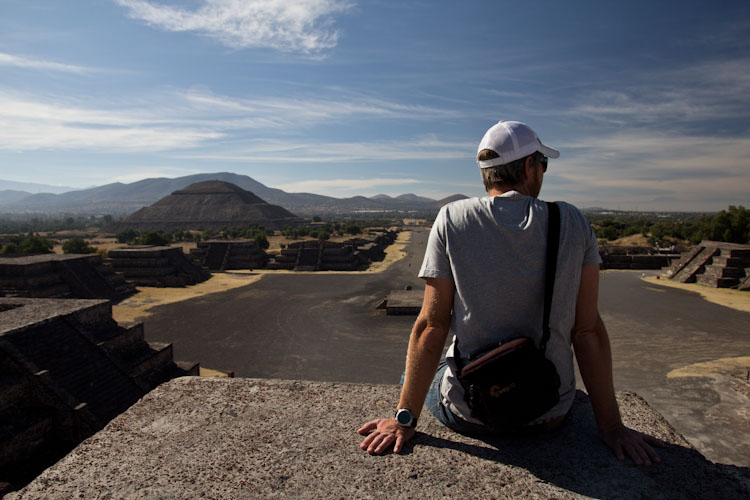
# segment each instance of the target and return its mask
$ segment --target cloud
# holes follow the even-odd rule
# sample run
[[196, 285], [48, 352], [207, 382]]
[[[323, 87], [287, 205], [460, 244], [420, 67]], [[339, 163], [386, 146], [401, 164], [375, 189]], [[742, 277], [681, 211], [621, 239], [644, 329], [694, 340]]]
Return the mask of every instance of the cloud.
[[[390, 119], [405, 120], [427, 120], [452, 114], [444, 109], [407, 105], [371, 97], [353, 96], [336, 98], [318, 97], [259, 97], [251, 99], [234, 98], [193, 91], [164, 93], [138, 98], [123, 98], [123, 102], [93, 102], [89, 99], [57, 96], [40, 96], [5, 90], [0, 86], [0, 126], [8, 132], [0, 135], [0, 149], [19, 151], [41, 149], [89, 149], [101, 151], [152, 151], [185, 150], [200, 146], [210, 146], [220, 139], [224, 154], [210, 154], [215, 159], [232, 159], [229, 157], [285, 159], [291, 156], [307, 162], [363, 160], [367, 158], [417, 158], [454, 157], [456, 144], [426, 137], [405, 142], [319, 143], [309, 140], [280, 141], [276, 139], [247, 140], [248, 133], [256, 136], [281, 129], [285, 135], [297, 135], [320, 123], [347, 123], [353, 120]], [[420, 154], [417, 148], [427, 151]]]
[[194, 10], [164, 5], [145, 0], [115, 0], [119, 5], [128, 9], [130, 18], [141, 20], [152, 26], [174, 32], [186, 31], [202, 33], [229, 47], [238, 48], [266, 47], [288, 52], [300, 52], [306, 54], [316, 54], [336, 46], [339, 32], [332, 28], [332, 15], [345, 11], [351, 6], [347, 1], [338, 0], [201, 0], [201, 6]]
[[474, 156], [475, 143], [471, 143], [444, 141], [434, 137], [420, 137], [396, 141], [348, 142], [318, 142], [299, 140], [281, 140], [277, 139], [246, 141], [242, 147], [231, 152], [213, 153], [190, 153], [179, 156], [184, 158], [253, 163], [336, 163], [373, 162], [407, 160], [415, 161], [442, 160], [465, 160]]
[[380, 178], [370, 178], [366, 179], [341, 179], [319, 180], [308, 180], [292, 183], [282, 184], [275, 187], [288, 192], [298, 192], [302, 191], [311, 192], [336, 192], [345, 191], [354, 192], [364, 190], [372, 191], [373, 189], [383, 187], [390, 187], [414, 184], [420, 184], [424, 182], [416, 179]]
[[48, 102], [22, 95], [9, 93], [0, 89], [0, 128], [4, 131], [0, 136], [0, 150], [23, 151], [42, 149], [87, 149], [101, 152], [120, 151], [141, 152], [188, 148], [223, 137], [223, 133], [206, 127], [186, 126], [175, 119], [168, 121], [153, 107], [141, 109], [100, 109], [84, 107], [75, 103], [64, 103], [64, 99], [52, 99]]
[[656, 71], [626, 83], [619, 88], [590, 92], [565, 113], [579, 118], [585, 117], [617, 126], [655, 125], [679, 128], [704, 120], [725, 120], [735, 118], [746, 119], [750, 113], [750, 58], [703, 61], [681, 68]]
[[608, 200], [606, 206], [619, 206], [624, 209], [665, 209], [677, 207], [699, 210], [718, 210], [730, 204], [748, 204], [747, 187], [750, 183], [750, 171], [747, 167], [747, 153], [750, 149], [750, 137], [730, 138], [673, 135], [665, 133], [655, 134], [643, 130], [606, 134], [602, 136], [568, 144], [560, 159], [551, 161], [543, 195], [562, 195], [574, 202], [587, 206], [603, 204], [599, 200]]
[[96, 71], [86, 67], [55, 62], [29, 58], [14, 55], [6, 53], [0, 52], [0, 66], [8, 66], [40, 70], [46, 70], [77, 74], [87, 74]]

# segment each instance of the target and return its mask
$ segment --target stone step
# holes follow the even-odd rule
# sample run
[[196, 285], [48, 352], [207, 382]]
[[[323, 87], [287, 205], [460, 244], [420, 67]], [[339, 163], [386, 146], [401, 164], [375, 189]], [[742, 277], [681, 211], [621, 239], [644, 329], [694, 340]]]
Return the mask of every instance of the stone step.
[[116, 355], [121, 352], [136, 348], [138, 344], [144, 340], [144, 326], [143, 322], [134, 322], [130, 323], [120, 323], [118, 328], [112, 330], [112, 334], [107, 338], [100, 341], [98, 345], [107, 351]]
[[712, 264], [705, 267], [704, 275], [712, 276], [719, 278], [744, 278], [746, 274], [744, 268], [740, 267], [726, 267], [719, 265]]
[[173, 350], [172, 343], [147, 342], [145, 348], [138, 351], [137, 356], [130, 358], [129, 365], [129, 374], [137, 381], [143, 381], [150, 373], [164, 371], [173, 361]]
[[143, 277], [164, 276], [170, 275], [176, 273], [176, 268], [172, 266], [165, 266], [161, 267], [150, 267], [116, 268], [116, 270], [124, 275], [126, 279]]
[[64, 283], [58, 273], [47, 273], [34, 276], [0, 276], [0, 287], [21, 288], [27, 289], [34, 288], [47, 287], [59, 284]]
[[712, 256], [712, 264], [715, 265], [731, 267], [747, 267], [750, 263], [745, 260], [745, 259], [730, 257], [723, 255]]
[[127, 259], [121, 258], [115, 259], [111, 257], [108, 261], [109, 265], [114, 269], [125, 268], [148, 268], [161, 267], [169, 265], [169, 259], [165, 257], [160, 258], [146, 259]]
[[740, 279], [734, 278], [722, 278], [703, 274], [697, 276], [697, 282], [700, 284], [716, 288], [731, 288], [739, 284]]

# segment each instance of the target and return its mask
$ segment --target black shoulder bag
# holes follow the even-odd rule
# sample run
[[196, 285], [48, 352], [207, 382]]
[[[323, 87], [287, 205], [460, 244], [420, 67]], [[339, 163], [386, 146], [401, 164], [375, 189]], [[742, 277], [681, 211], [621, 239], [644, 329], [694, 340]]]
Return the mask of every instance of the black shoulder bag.
[[513, 431], [541, 416], [555, 406], [559, 401], [560, 378], [554, 365], [545, 355], [546, 346], [550, 336], [549, 322], [555, 277], [559, 242], [560, 222], [559, 207], [554, 203], [547, 203], [549, 213], [543, 327], [543, 334], [538, 348], [529, 337], [521, 337], [507, 341], [496, 347], [484, 350], [460, 370], [459, 379], [465, 390], [465, 399], [474, 417], [483, 422], [488, 429], [497, 432]]

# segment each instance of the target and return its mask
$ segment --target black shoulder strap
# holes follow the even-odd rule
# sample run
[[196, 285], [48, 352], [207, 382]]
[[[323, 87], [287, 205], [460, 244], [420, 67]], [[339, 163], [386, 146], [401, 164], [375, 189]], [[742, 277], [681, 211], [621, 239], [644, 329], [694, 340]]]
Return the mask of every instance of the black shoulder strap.
[[548, 230], [545, 274], [546, 272], [545, 285], [543, 328], [543, 334], [539, 348], [544, 352], [550, 337], [550, 331], [549, 324], [556, 271], [559, 244], [560, 224], [560, 214], [558, 205], [553, 202], [546, 202], [548, 209]]

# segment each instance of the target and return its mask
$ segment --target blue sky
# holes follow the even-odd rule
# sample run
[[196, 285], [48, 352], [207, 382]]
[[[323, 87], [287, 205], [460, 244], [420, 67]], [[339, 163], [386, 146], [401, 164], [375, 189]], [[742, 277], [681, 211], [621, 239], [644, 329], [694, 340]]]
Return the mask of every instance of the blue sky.
[[219, 171], [246, 174], [271, 187], [337, 196], [414, 193], [435, 198], [456, 193], [484, 194], [475, 157], [477, 144], [486, 129], [500, 119], [525, 121], [537, 131], [543, 142], [562, 151], [559, 159], [551, 161], [541, 198], [567, 200], [580, 206], [646, 210], [720, 210], [731, 204], [750, 204], [750, 2], [637, 1], [619, 2], [586, 1], [510, 2], [291, 0], [0, 0], [0, 179], [79, 187]]

